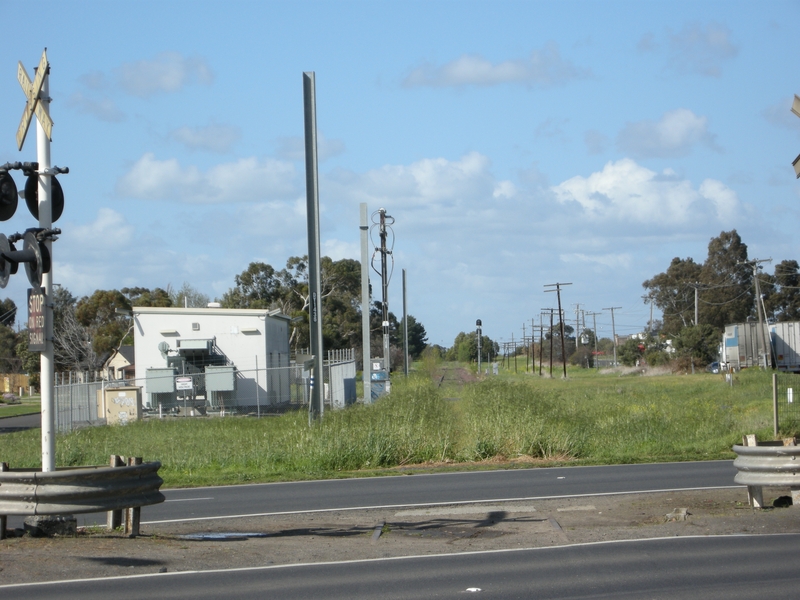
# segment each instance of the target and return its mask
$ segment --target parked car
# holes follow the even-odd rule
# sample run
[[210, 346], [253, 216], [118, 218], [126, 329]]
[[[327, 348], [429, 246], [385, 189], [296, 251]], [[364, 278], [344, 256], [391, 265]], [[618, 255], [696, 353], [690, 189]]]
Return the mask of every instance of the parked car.
[[716, 374], [720, 373], [720, 363], [715, 361], [715, 362], [710, 363], [706, 368], [706, 372], [707, 371], [711, 373]]

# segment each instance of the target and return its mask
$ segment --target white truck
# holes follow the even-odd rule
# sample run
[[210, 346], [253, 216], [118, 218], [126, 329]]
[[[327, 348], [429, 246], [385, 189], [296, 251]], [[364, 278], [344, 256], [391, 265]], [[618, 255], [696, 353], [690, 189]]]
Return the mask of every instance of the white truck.
[[783, 322], [760, 325], [756, 321], [725, 326], [721, 351], [720, 365], [723, 370], [737, 370], [750, 367], [768, 367], [784, 371], [800, 373], [800, 322]]

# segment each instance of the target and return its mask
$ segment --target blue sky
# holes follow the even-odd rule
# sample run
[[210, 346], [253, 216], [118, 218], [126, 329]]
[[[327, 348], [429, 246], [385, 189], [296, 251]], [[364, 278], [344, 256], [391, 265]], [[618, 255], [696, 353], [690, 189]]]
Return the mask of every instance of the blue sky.
[[[800, 190], [790, 163], [800, 151], [800, 120], [790, 112], [793, 94], [800, 93], [797, 71], [800, 2], [762, 2], [238, 2], [37, 2], [23, 26], [8, 28], [1, 40], [0, 162], [36, 159], [35, 134], [19, 153], [14, 137], [25, 102], [15, 74], [20, 60], [31, 74], [46, 46], [51, 66], [52, 163], [71, 168], [60, 180], [67, 200], [54, 250], [54, 279], [79, 297], [100, 289], [191, 285], [213, 298], [220, 297], [252, 260], [283, 267], [289, 256], [306, 254], [302, 72], [316, 73], [322, 252], [333, 258], [359, 258], [359, 203], [367, 202], [370, 213], [382, 207], [395, 219], [394, 275], [390, 285], [390, 311], [402, 314], [401, 269], [407, 270], [409, 312], [425, 325], [430, 342], [446, 345], [481, 318], [485, 333], [498, 341], [516, 338], [556, 300], [544, 285], [566, 282], [561, 302], [572, 320], [576, 308], [596, 312], [601, 336], [611, 336], [611, 306], [620, 335], [642, 331], [650, 316], [641, 282], [666, 269], [673, 256], [704, 261], [709, 239], [735, 227], [754, 258], [796, 259]], [[0, 229], [7, 235], [34, 225], [23, 205]], [[27, 280], [20, 273], [2, 291], [23, 307]], [[21, 10], [17, 3], [3, 2], [7, 12]]]

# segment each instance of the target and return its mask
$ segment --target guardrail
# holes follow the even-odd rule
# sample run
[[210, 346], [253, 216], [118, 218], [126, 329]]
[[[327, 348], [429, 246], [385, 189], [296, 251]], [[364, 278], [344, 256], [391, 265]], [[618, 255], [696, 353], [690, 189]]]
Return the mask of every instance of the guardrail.
[[112, 456], [112, 467], [98, 466], [63, 468], [48, 472], [8, 468], [6, 463], [0, 463], [0, 539], [5, 533], [7, 515], [58, 515], [109, 511], [109, 525], [118, 520], [114, 518], [124, 509], [131, 509], [126, 525], [126, 532], [133, 536], [138, 535], [138, 515], [140, 507], [164, 502], [165, 498], [159, 489], [163, 482], [157, 473], [161, 462], [141, 463], [141, 458], [131, 458], [128, 465], [123, 466], [120, 457]]
[[734, 445], [733, 450], [737, 455], [734, 464], [738, 471], [733, 481], [739, 484], [747, 485], [749, 503], [755, 508], [763, 508], [763, 487], [790, 487], [793, 505], [800, 505], [800, 446], [795, 445], [795, 439], [773, 442], [757, 442], [754, 436], [746, 436], [743, 445]]

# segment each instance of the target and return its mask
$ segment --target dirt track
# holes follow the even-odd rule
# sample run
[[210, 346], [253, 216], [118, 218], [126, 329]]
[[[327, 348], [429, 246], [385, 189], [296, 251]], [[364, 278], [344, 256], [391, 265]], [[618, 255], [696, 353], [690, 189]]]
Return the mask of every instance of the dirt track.
[[[745, 534], [800, 532], [800, 507], [778, 508], [755, 511], [749, 508], [744, 488], [718, 490], [605, 496], [490, 504], [438, 506], [429, 508], [344, 511], [147, 526], [146, 507], [142, 513], [142, 536], [133, 540], [102, 532], [81, 532], [77, 537], [48, 539], [21, 537], [0, 541], [0, 584], [176, 571], [217, 569], [275, 564], [314, 562], [544, 546], [668, 536]], [[789, 490], [765, 490], [765, 502], [787, 494]]]

